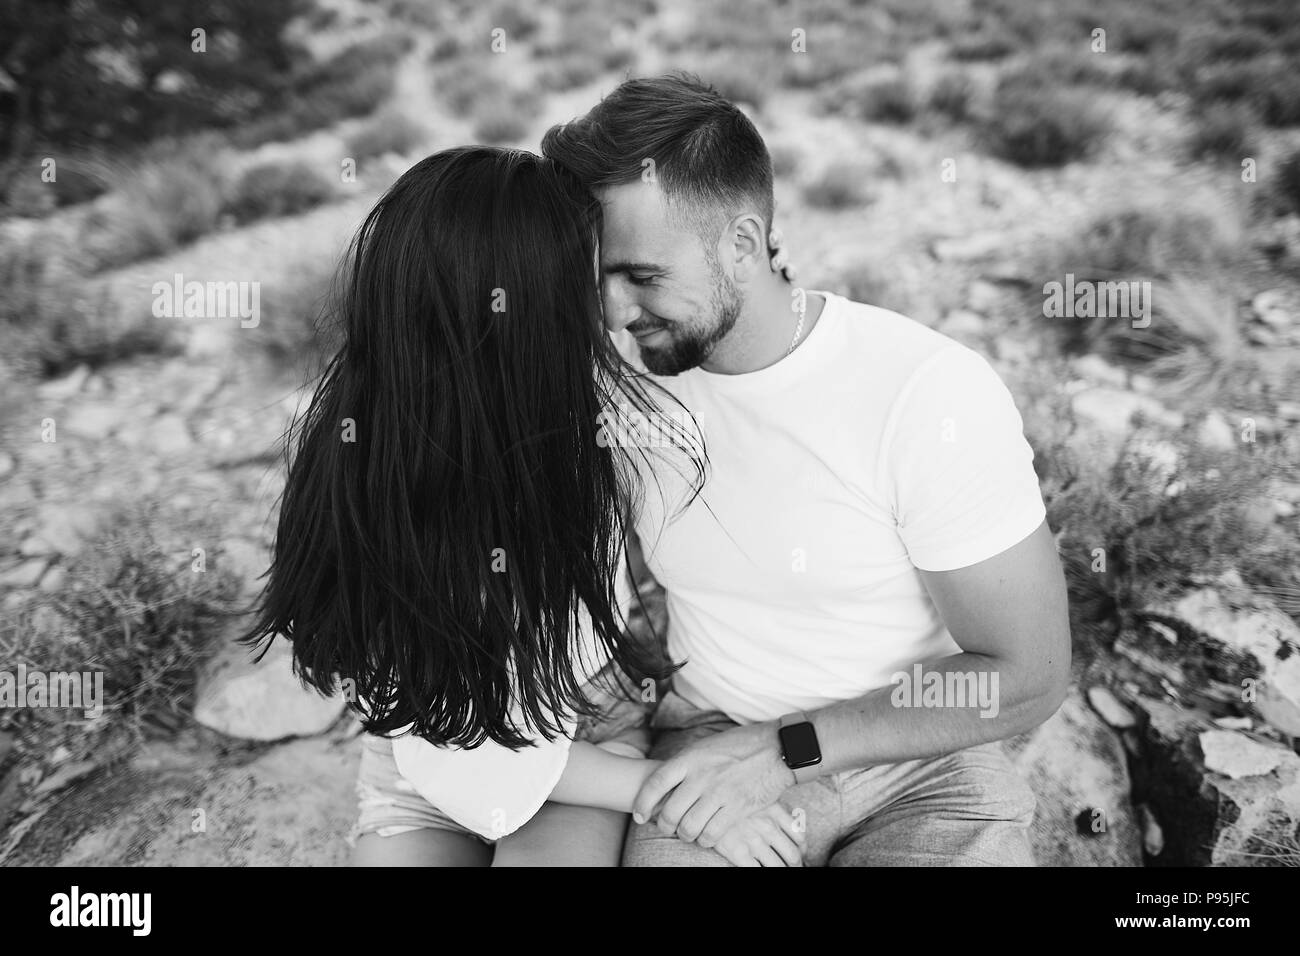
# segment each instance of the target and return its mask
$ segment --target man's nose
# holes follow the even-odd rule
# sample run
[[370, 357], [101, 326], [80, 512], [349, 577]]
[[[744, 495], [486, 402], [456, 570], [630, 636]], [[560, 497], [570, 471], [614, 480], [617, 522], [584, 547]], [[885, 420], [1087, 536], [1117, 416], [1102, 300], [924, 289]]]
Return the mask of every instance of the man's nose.
[[603, 288], [604, 310], [604, 321], [607, 329], [612, 333], [620, 332], [639, 317], [640, 310], [623, 283], [612, 277], [604, 279]]

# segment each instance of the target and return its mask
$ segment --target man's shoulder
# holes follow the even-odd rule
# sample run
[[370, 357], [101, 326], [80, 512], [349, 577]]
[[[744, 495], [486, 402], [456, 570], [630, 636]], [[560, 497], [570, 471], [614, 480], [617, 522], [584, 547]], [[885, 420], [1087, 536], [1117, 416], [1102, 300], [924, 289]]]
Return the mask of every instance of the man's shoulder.
[[898, 393], [904, 389], [917, 372], [941, 355], [956, 356], [977, 354], [954, 339], [902, 313], [871, 304], [855, 301], [831, 292], [827, 302], [842, 337], [839, 359], [854, 366], [854, 379], [876, 392]]

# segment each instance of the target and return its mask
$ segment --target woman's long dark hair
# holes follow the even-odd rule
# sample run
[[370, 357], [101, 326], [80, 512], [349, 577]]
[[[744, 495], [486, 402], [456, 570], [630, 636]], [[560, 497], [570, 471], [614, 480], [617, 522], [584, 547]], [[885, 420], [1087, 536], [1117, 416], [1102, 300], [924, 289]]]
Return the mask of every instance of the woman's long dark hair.
[[[626, 638], [614, 590], [625, 523], [635, 496], [626, 453], [599, 438], [597, 423], [614, 402], [652, 412], [655, 406], [617, 353], [601, 324], [596, 268], [600, 205], [560, 166], [524, 151], [467, 146], [431, 155], [402, 175], [371, 211], [352, 242], [336, 307], [343, 340], [289, 441], [296, 446], [281, 504], [273, 561], [246, 644], [283, 634], [292, 641], [295, 669], [306, 683], [327, 694], [349, 680], [367, 732], [386, 735], [406, 726], [433, 743], [472, 747], [488, 739], [513, 747], [561, 733], [560, 720], [596, 712], [580, 688], [577, 632], [581, 608], [588, 610], [598, 642], [628, 675], [662, 677], [671, 671], [657, 653]], [[518, 703], [527, 727], [511, 720], [511, 706]]]

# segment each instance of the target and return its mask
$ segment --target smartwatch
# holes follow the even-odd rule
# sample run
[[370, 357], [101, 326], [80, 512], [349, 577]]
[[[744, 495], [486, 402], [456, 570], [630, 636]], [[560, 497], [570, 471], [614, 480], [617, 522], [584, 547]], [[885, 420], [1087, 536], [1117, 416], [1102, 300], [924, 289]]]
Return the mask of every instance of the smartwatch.
[[822, 755], [814, 726], [805, 713], [799, 712], [786, 715], [780, 718], [778, 733], [782, 758], [787, 767], [793, 771], [797, 784], [805, 783], [815, 778], [815, 771], [810, 769], [821, 763]]

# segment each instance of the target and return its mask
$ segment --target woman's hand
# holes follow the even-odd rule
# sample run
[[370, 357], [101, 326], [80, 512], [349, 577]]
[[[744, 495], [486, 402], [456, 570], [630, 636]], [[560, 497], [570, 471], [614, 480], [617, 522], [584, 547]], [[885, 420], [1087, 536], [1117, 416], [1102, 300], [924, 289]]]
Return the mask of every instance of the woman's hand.
[[716, 851], [735, 866], [745, 867], [764, 866], [802, 866], [802, 854], [805, 841], [804, 828], [797, 826], [793, 814], [779, 803], [776, 803], [745, 818], [724, 833], [715, 846]]

